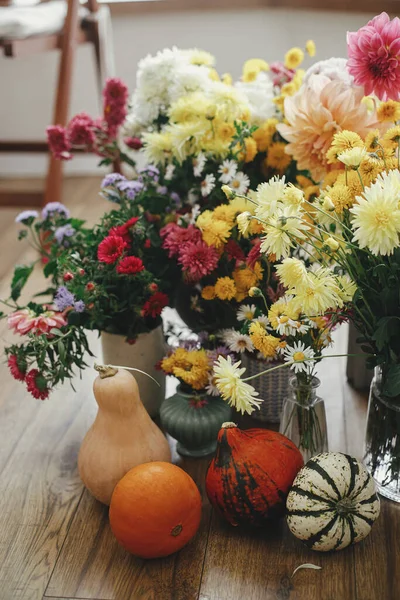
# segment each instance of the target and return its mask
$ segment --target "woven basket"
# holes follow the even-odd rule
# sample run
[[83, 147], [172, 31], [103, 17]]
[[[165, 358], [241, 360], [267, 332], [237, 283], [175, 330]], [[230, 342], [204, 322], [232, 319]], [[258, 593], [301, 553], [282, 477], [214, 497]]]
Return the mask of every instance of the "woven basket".
[[[258, 398], [263, 400], [259, 410], [255, 410], [252, 414], [252, 417], [258, 420], [271, 423], [279, 423], [284, 399], [287, 397], [291, 372], [289, 368], [283, 368], [276, 370], [269, 374], [264, 375], [251, 381], [251, 384], [259, 394]], [[267, 369], [274, 367], [282, 363], [278, 361], [273, 361], [269, 362], [257, 359], [246, 353], [241, 360], [243, 367], [247, 367], [244, 377], [249, 377]]]

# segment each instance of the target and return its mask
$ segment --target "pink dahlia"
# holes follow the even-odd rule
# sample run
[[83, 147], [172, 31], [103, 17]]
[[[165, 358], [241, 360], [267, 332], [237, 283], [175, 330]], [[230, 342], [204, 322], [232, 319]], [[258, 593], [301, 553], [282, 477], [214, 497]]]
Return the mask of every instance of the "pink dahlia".
[[46, 380], [40, 373], [37, 369], [31, 369], [27, 374], [25, 380], [27, 386], [27, 390], [37, 399], [45, 400], [49, 395], [49, 391]]
[[109, 235], [99, 244], [97, 254], [99, 262], [104, 262], [108, 264], [112, 264], [116, 262], [122, 255], [128, 243], [122, 237], [115, 235]]
[[127, 105], [129, 92], [127, 87], [119, 78], [111, 78], [106, 81], [106, 84], [103, 93], [103, 101], [104, 119], [107, 124], [110, 135], [115, 135], [119, 126], [124, 122], [127, 112]]
[[70, 142], [73, 146], [77, 146], [82, 147], [89, 151], [91, 150], [95, 142], [95, 135], [93, 129], [93, 119], [85, 113], [80, 113], [73, 117], [68, 124], [68, 135]]
[[203, 277], [211, 273], [218, 266], [219, 255], [217, 251], [213, 246], [209, 246], [201, 240], [202, 241], [188, 242], [183, 245], [180, 251], [178, 261], [183, 267], [192, 282], [198, 281]]
[[375, 113], [369, 114], [366, 105], [361, 102], [364, 95], [362, 87], [353, 87], [340, 80], [331, 80], [323, 75], [313, 75], [294, 96], [285, 98], [284, 111], [288, 124], [279, 124], [277, 128], [279, 133], [289, 142], [284, 150], [296, 160], [299, 170], [309, 170], [314, 180], [319, 182], [332, 167], [327, 163], [326, 154], [331, 144], [334, 134], [343, 130], [353, 131], [364, 137], [369, 130], [377, 126]]
[[183, 245], [188, 242], [198, 242], [202, 239], [201, 231], [193, 225], [190, 225], [186, 228], [178, 226], [176, 223], [169, 223], [160, 230], [160, 235], [164, 240], [162, 246], [164, 249], [168, 250], [169, 257], [177, 256]]
[[389, 99], [400, 100], [400, 20], [397, 16], [391, 21], [387, 13], [383, 12], [370, 21], [356, 32], [348, 32], [347, 36], [348, 52], [348, 71], [354, 78], [356, 84], [363, 86], [366, 95], [374, 94], [384, 101]]
[[60, 125], [56, 125], [47, 127], [46, 131], [49, 148], [55, 158], [63, 160], [68, 160], [72, 158], [71, 149], [71, 145], [66, 129]]
[[38, 335], [45, 334], [49, 334], [52, 328], [59, 328], [68, 324], [63, 313], [49, 310], [37, 315], [30, 309], [22, 309], [13, 313], [8, 316], [8, 325], [16, 334], [25, 335], [30, 333]]

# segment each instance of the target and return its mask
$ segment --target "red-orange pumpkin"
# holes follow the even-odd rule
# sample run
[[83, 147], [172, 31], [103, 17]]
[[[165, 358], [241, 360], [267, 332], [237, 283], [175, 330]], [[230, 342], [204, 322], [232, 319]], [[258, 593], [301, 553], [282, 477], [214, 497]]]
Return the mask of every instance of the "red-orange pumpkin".
[[131, 553], [142, 558], [154, 558], [167, 556], [181, 549], [196, 533], [200, 523], [202, 504], [200, 493], [193, 479], [179, 467], [165, 462], [152, 462], [140, 465], [130, 470], [115, 487], [111, 500], [109, 517], [112, 531], [120, 544]]
[[296, 446], [286, 437], [276, 432], [263, 429], [240, 430], [234, 423], [225, 423], [219, 433], [216, 454], [209, 467], [206, 478], [206, 490], [210, 502], [225, 519], [233, 525], [246, 525], [259, 526], [264, 524], [270, 519], [282, 516], [285, 511], [286, 497], [298, 472], [303, 465], [303, 458]]

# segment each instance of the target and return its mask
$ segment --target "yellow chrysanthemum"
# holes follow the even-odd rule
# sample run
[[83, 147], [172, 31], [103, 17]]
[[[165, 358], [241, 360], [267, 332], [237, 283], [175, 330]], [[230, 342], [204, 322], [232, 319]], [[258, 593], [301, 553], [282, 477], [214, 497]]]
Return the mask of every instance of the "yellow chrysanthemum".
[[292, 159], [290, 155], [285, 152], [286, 144], [283, 142], [274, 142], [268, 149], [268, 153], [266, 159], [266, 164], [267, 166], [277, 170], [280, 174], [284, 173], [287, 168], [291, 162]]
[[391, 142], [397, 145], [400, 143], [400, 125], [399, 125], [392, 127], [387, 130], [382, 138], [386, 141]]
[[210, 246], [213, 246], [217, 249], [221, 249], [231, 235], [231, 228], [228, 223], [220, 220], [216, 220], [211, 221], [205, 226], [202, 227], [202, 236], [205, 243]]
[[142, 136], [144, 148], [144, 154], [149, 163], [159, 164], [158, 163], [164, 164], [167, 156], [171, 155], [172, 147], [172, 141], [171, 136], [167, 133], [162, 133], [155, 132], [151, 133], [146, 133]]
[[221, 80], [224, 84], [228, 85], [232, 85], [233, 83], [233, 79], [231, 75], [232, 74], [226, 73], [222, 75]]
[[297, 69], [297, 70], [292, 80], [292, 82], [296, 87], [297, 91], [300, 88], [303, 82], [306, 71], [303, 69]]
[[232, 139], [235, 133], [235, 128], [233, 124], [234, 123], [226, 122], [222, 122], [216, 126], [215, 136], [220, 138], [222, 142], [230, 142]]
[[277, 338], [267, 333], [265, 326], [261, 323], [256, 321], [251, 324], [249, 330], [250, 338], [255, 348], [266, 358], [271, 358], [275, 357], [278, 346], [280, 342], [279, 338]]
[[175, 367], [179, 367], [183, 368], [188, 367], [189, 364], [187, 359], [188, 353], [187, 349], [181, 348], [177, 348], [172, 354], [162, 360], [161, 365], [162, 370], [166, 373], [172, 374]]
[[384, 160], [377, 159], [370, 157], [368, 157], [362, 161], [359, 168], [359, 172], [365, 186], [369, 186], [370, 184], [374, 182], [379, 173], [386, 169]]
[[335, 212], [342, 214], [344, 209], [347, 209], [353, 205], [354, 201], [354, 196], [348, 186], [341, 184], [337, 183], [331, 188], [326, 190], [327, 196], [334, 206]]
[[[281, 283], [288, 289], [299, 289], [307, 277], [307, 271], [304, 263], [300, 259], [290, 257], [283, 260], [281, 264], [277, 265], [276, 270]], [[286, 307], [287, 309], [287, 302]]]
[[236, 288], [234, 280], [231, 278], [226, 276], [218, 279], [215, 285], [215, 296], [221, 300], [230, 300], [234, 298], [236, 294]]
[[283, 299], [279, 299], [273, 304], [271, 306], [268, 312], [268, 318], [270, 321], [271, 325], [274, 329], [278, 328], [279, 324], [279, 318], [284, 315], [288, 317], [293, 320], [297, 320], [300, 314], [300, 310], [294, 308], [292, 300]]
[[214, 286], [210, 285], [209, 286], [205, 286], [202, 290], [201, 295], [203, 299], [208, 300], [212, 300], [216, 298], [215, 290]]
[[209, 210], [206, 210], [198, 216], [196, 222], [196, 226], [201, 229], [203, 229], [207, 227], [212, 221], [213, 217], [213, 211]]
[[297, 89], [297, 88], [296, 84], [292, 81], [287, 83], [282, 86], [281, 91], [282, 96], [286, 97], [287, 96], [292, 96], [296, 93]]
[[400, 120], [400, 102], [392, 100], [388, 100], [388, 101], [380, 103], [377, 109], [377, 116], [379, 121], [384, 122], [395, 122]]
[[220, 77], [218, 73], [215, 68], [211, 68], [210, 70], [209, 68], [209, 77], [212, 81], [216, 81], [218, 82], [220, 81]]
[[254, 266], [254, 268], [247, 267], [239, 269], [235, 269], [233, 272], [233, 277], [236, 287], [237, 291], [239, 295], [245, 294], [244, 298], [246, 297], [250, 288], [256, 286], [262, 278], [263, 270], [260, 263], [258, 261]]
[[[335, 189], [338, 186], [342, 185], [346, 186], [349, 190], [354, 202], [354, 197], [362, 192], [363, 188], [358, 175], [356, 171], [349, 171], [338, 176], [336, 183], [334, 186]], [[341, 190], [339, 193], [343, 192]], [[329, 196], [331, 193], [329, 191]]]
[[284, 64], [286, 68], [291, 69], [295, 69], [303, 62], [304, 58], [304, 53], [302, 49], [298, 47], [292, 47], [285, 55], [284, 60]]
[[304, 195], [306, 200], [308, 201], [312, 201], [319, 196], [319, 195], [321, 191], [320, 187], [316, 185], [311, 185], [304, 189]]
[[242, 81], [247, 82], [254, 81], [257, 77], [260, 72], [264, 71], [269, 71], [269, 65], [265, 60], [256, 58], [257, 59], [250, 59], [245, 62], [243, 66], [242, 77]]
[[[240, 213], [245, 211], [249, 211], [252, 215], [254, 212], [254, 205], [249, 201], [244, 198], [239, 197], [235, 197], [230, 203], [231, 208], [234, 209], [235, 213]], [[248, 192], [248, 196], [251, 196], [251, 192]]]
[[236, 211], [234, 207], [230, 204], [226, 205], [221, 205], [214, 209], [213, 213], [213, 217], [218, 220], [225, 221], [231, 228], [235, 221]]
[[206, 97], [200, 91], [180, 98], [176, 102], [172, 103], [168, 113], [171, 122], [179, 123], [180, 122], [185, 122], [205, 117], [210, 105], [210, 103]]
[[380, 141], [380, 133], [378, 129], [377, 129], [370, 131], [365, 138], [365, 140], [364, 144], [368, 152], [376, 152], [377, 148], [379, 147]]
[[276, 132], [276, 125], [278, 124], [278, 120], [274, 118], [270, 118], [260, 125], [252, 135], [253, 139], [256, 141], [258, 150], [262, 152], [266, 151], [271, 144], [273, 139], [273, 136]]
[[316, 53], [316, 46], [314, 41], [312, 40], [308, 40], [306, 43], [305, 48], [307, 52], [310, 57], [314, 57]]
[[249, 138], [245, 138], [244, 142], [245, 146], [245, 151], [243, 154], [243, 158], [240, 159], [245, 161], [245, 163], [252, 162], [257, 154], [258, 150], [257, 143], [252, 137], [247, 137]]
[[297, 175], [296, 178], [296, 180], [299, 185], [302, 189], [304, 189], [310, 186], [314, 186], [314, 182], [309, 178], [303, 175]]
[[324, 178], [322, 187], [325, 189], [328, 187], [333, 185], [336, 181], [339, 175], [343, 173], [343, 169], [333, 169], [326, 174]]
[[249, 234], [252, 236], [261, 234], [264, 230], [264, 225], [261, 223], [256, 219], [251, 219], [249, 227]]
[[360, 136], [356, 133], [348, 130], [344, 130], [339, 132], [334, 135], [333, 140], [331, 146], [326, 155], [328, 164], [333, 164], [338, 162], [338, 155], [347, 150], [357, 147], [363, 147], [364, 145], [363, 141]]
[[283, 203], [294, 206], [301, 206], [304, 200], [304, 192], [290, 183], [285, 189], [283, 195]]
[[276, 106], [280, 112], [284, 113], [284, 108], [285, 96], [281, 95], [280, 95], [273, 98], [273, 102]]

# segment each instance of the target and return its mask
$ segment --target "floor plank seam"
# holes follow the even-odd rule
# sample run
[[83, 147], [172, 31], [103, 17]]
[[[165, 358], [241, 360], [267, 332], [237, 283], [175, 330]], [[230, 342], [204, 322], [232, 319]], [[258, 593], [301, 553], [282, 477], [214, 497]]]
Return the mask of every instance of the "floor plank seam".
[[207, 533], [207, 537], [204, 555], [202, 565], [200, 579], [198, 591], [197, 600], [199, 600], [201, 592], [202, 582], [204, 571], [205, 564], [208, 548], [209, 539], [212, 523], [213, 513], [213, 509], [211, 509], [211, 510], [208, 529]]
[[[49, 585], [53, 575], [59, 559], [67, 539], [74, 520], [77, 512], [82, 500], [85, 490], [84, 486], [82, 489], [81, 494], [74, 511], [72, 515], [63, 541], [61, 545], [52, 569], [45, 589], [43, 597], [45, 597]], [[57, 598], [57, 596], [51, 596], [48, 598]], [[100, 599], [90, 599], [93, 600], [102, 600]], [[88, 600], [86, 599], [78, 599], [81, 600]], [[59, 597], [62, 598], [64, 597]]]

